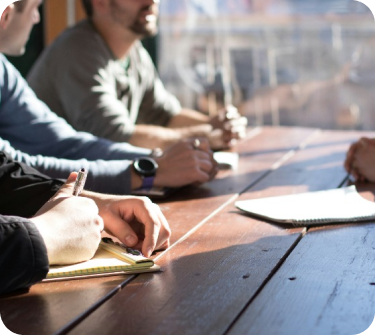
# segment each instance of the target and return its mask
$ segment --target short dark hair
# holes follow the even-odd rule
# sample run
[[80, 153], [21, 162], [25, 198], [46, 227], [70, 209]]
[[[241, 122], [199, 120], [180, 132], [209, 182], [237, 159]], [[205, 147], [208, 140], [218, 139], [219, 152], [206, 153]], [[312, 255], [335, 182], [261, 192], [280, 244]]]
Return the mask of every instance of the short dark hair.
[[17, 12], [23, 12], [25, 6], [28, 0], [22, 0], [14, 2], [14, 5]]
[[90, 18], [92, 17], [93, 13], [93, 9], [91, 0], [81, 0], [82, 5], [85, 11], [87, 16]]

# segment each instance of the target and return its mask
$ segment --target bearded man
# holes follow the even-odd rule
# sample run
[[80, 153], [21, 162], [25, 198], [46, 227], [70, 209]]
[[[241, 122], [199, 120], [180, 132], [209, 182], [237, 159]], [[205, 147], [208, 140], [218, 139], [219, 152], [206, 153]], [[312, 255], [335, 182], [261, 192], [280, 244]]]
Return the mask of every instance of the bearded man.
[[234, 140], [244, 136], [247, 122], [246, 118], [240, 116], [234, 107], [229, 110], [219, 111], [218, 116], [211, 118], [199, 112], [182, 107], [177, 99], [165, 89], [149, 55], [142, 45], [140, 39], [155, 35], [157, 31], [157, 22], [159, 7], [159, 0], [81, 0], [89, 19], [82, 21], [65, 31], [45, 50], [32, 69], [28, 77], [29, 84], [41, 100], [59, 115], [64, 118], [76, 129], [118, 142], [127, 142], [133, 145], [152, 149], [159, 148], [163, 149], [180, 140], [195, 137], [207, 137], [212, 149], [228, 148]]

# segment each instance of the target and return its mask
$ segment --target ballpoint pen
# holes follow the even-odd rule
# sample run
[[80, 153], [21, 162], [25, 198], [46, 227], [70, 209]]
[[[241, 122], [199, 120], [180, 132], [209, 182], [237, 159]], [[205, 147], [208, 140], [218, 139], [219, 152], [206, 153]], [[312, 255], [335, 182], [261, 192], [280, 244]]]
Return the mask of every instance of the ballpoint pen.
[[78, 175], [75, 182], [73, 190], [73, 195], [75, 196], [79, 196], [83, 189], [86, 181], [87, 175], [87, 169], [86, 171], [83, 167], [78, 173]]

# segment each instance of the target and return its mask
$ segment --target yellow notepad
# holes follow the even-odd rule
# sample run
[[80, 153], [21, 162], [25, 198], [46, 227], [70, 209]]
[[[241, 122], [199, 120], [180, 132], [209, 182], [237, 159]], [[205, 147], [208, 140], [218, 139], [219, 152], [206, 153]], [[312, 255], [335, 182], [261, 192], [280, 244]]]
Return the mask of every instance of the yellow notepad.
[[96, 253], [92, 259], [84, 262], [70, 265], [56, 266], [51, 266], [47, 276], [46, 280], [53, 279], [67, 279], [75, 277], [82, 277], [103, 275], [136, 274], [134, 273], [152, 272], [160, 270], [160, 267], [153, 262], [153, 260], [145, 257], [138, 251], [124, 246], [114, 242], [109, 238], [103, 238]]

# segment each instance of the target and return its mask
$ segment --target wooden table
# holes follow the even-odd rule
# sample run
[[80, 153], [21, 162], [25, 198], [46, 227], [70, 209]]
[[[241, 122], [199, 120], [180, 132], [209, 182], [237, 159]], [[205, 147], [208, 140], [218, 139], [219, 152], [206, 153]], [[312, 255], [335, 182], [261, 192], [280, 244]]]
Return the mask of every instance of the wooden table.
[[[287, 228], [257, 220], [241, 213], [234, 206], [235, 200], [240, 200], [341, 187], [347, 185], [347, 177], [342, 165], [348, 145], [363, 135], [375, 136], [358, 132], [326, 131], [318, 129], [272, 127], [250, 129], [248, 137], [235, 148], [240, 154], [240, 162], [237, 171], [221, 171], [215, 180], [200, 187], [187, 187], [160, 205], [168, 220], [173, 232], [171, 248], [155, 256], [156, 261], [164, 270], [160, 273], [109, 277], [37, 284], [26, 293], [2, 297], [0, 301], [0, 315], [7, 327], [17, 334], [244, 334], [358, 334], [368, 328], [375, 316], [375, 223], [335, 225], [311, 229], [301, 228]], [[363, 196], [374, 201], [375, 185], [357, 185]]]

